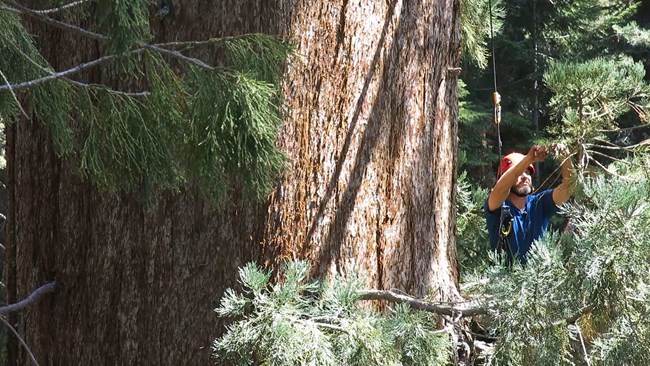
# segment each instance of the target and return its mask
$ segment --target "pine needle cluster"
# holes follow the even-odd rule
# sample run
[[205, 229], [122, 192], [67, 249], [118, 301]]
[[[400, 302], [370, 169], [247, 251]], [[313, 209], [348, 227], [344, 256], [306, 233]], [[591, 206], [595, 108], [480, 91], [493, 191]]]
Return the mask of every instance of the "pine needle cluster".
[[[13, 123], [23, 117], [38, 120], [49, 128], [57, 155], [77, 162], [81, 173], [103, 188], [150, 193], [157, 189], [178, 190], [195, 183], [210, 199], [217, 200], [234, 187], [241, 187], [247, 196], [260, 199], [269, 193], [284, 165], [285, 157], [275, 143], [282, 121], [279, 82], [282, 71], [292, 53], [292, 46], [274, 36], [254, 34], [197, 41], [150, 45], [149, 1], [101, 1], [93, 4], [93, 27], [90, 31], [58, 21], [13, 2], [0, 11], [0, 69], [4, 78], [0, 93], [0, 113], [5, 123]], [[41, 55], [35, 43], [22, 24], [17, 14], [33, 17], [38, 21], [102, 42], [105, 55], [65, 71], [55, 71]], [[98, 85], [75, 79], [79, 71], [102, 66], [114, 73], [120, 85], [131, 85], [120, 90], [113, 85]], [[190, 56], [193, 48], [218, 48], [223, 57], [217, 67]]]
[[263, 270], [253, 264], [249, 264], [239, 270], [241, 291], [227, 290], [221, 301], [220, 307], [215, 310], [221, 316], [235, 319], [224, 336], [216, 340], [213, 347], [215, 358], [239, 365], [399, 365], [445, 365], [450, 356], [451, 347], [447, 335], [436, 330], [435, 319], [431, 314], [412, 310], [405, 305], [398, 305], [382, 313], [374, 311], [359, 301], [360, 280], [356, 278], [345, 280], [338, 277], [329, 282], [319, 282], [310, 279], [308, 275], [310, 267], [305, 261], [287, 263], [280, 281], [270, 284], [271, 273]]
[[647, 107], [649, 103], [650, 87], [644, 80], [645, 71], [642, 63], [633, 61], [629, 56], [613, 59], [599, 58], [580, 63], [570, 62], [558, 62], [551, 65], [543, 80], [554, 94], [549, 105], [555, 119], [561, 121], [548, 129], [557, 137], [559, 142], [579, 149], [586, 160], [590, 152], [603, 155], [593, 147], [599, 147], [598, 142], [608, 145], [610, 135], [618, 129], [617, 121], [625, 113], [633, 111], [637, 114], [642, 122], [647, 121]]

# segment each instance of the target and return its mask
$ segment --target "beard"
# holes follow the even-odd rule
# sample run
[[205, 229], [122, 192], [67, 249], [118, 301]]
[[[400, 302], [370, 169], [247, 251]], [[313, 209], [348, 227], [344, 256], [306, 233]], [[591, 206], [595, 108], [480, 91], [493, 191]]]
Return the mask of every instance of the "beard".
[[529, 186], [523, 186], [518, 188], [514, 186], [512, 186], [510, 192], [519, 197], [525, 197], [532, 193], [532, 187], [528, 185]]

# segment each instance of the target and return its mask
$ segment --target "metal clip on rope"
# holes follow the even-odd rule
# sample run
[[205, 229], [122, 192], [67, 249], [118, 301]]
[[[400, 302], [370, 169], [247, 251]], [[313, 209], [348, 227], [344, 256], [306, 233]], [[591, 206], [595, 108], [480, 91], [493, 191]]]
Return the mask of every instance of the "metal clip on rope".
[[501, 98], [499, 93], [495, 91], [493, 94], [494, 114], [494, 123], [498, 125], [500, 124], [501, 120], [501, 105], [500, 107]]

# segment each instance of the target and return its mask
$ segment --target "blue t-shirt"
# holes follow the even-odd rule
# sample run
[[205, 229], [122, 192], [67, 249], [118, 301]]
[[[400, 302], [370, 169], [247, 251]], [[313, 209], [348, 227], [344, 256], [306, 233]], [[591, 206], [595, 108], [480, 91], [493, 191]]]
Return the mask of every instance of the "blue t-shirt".
[[[503, 204], [510, 207], [510, 212], [513, 219], [511, 232], [507, 237], [510, 248], [505, 250], [507, 255], [508, 263], [512, 261], [511, 252], [522, 264], [526, 264], [526, 256], [534, 240], [539, 239], [548, 228], [551, 217], [558, 212], [559, 209], [553, 200], [552, 195], [553, 189], [549, 189], [535, 194], [528, 195], [525, 210], [520, 210], [516, 207], [507, 199]], [[485, 201], [485, 212], [490, 243], [492, 249], [497, 249], [500, 228], [499, 227], [502, 206], [493, 212], [489, 212], [487, 200]]]

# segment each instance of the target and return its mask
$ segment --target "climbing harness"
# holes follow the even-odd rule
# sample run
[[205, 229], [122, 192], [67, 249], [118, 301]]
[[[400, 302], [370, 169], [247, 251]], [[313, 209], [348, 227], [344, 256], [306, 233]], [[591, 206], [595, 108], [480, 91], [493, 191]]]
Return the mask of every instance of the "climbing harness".
[[510, 245], [509, 246], [508, 236], [511, 232], [513, 223], [513, 217], [510, 210], [510, 207], [504, 203], [501, 208], [500, 222], [499, 227], [499, 235], [497, 249], [499, 256], [507, 251], [510, 255], [508, 259], [509, 261], [512, 257], [512, 249]]

